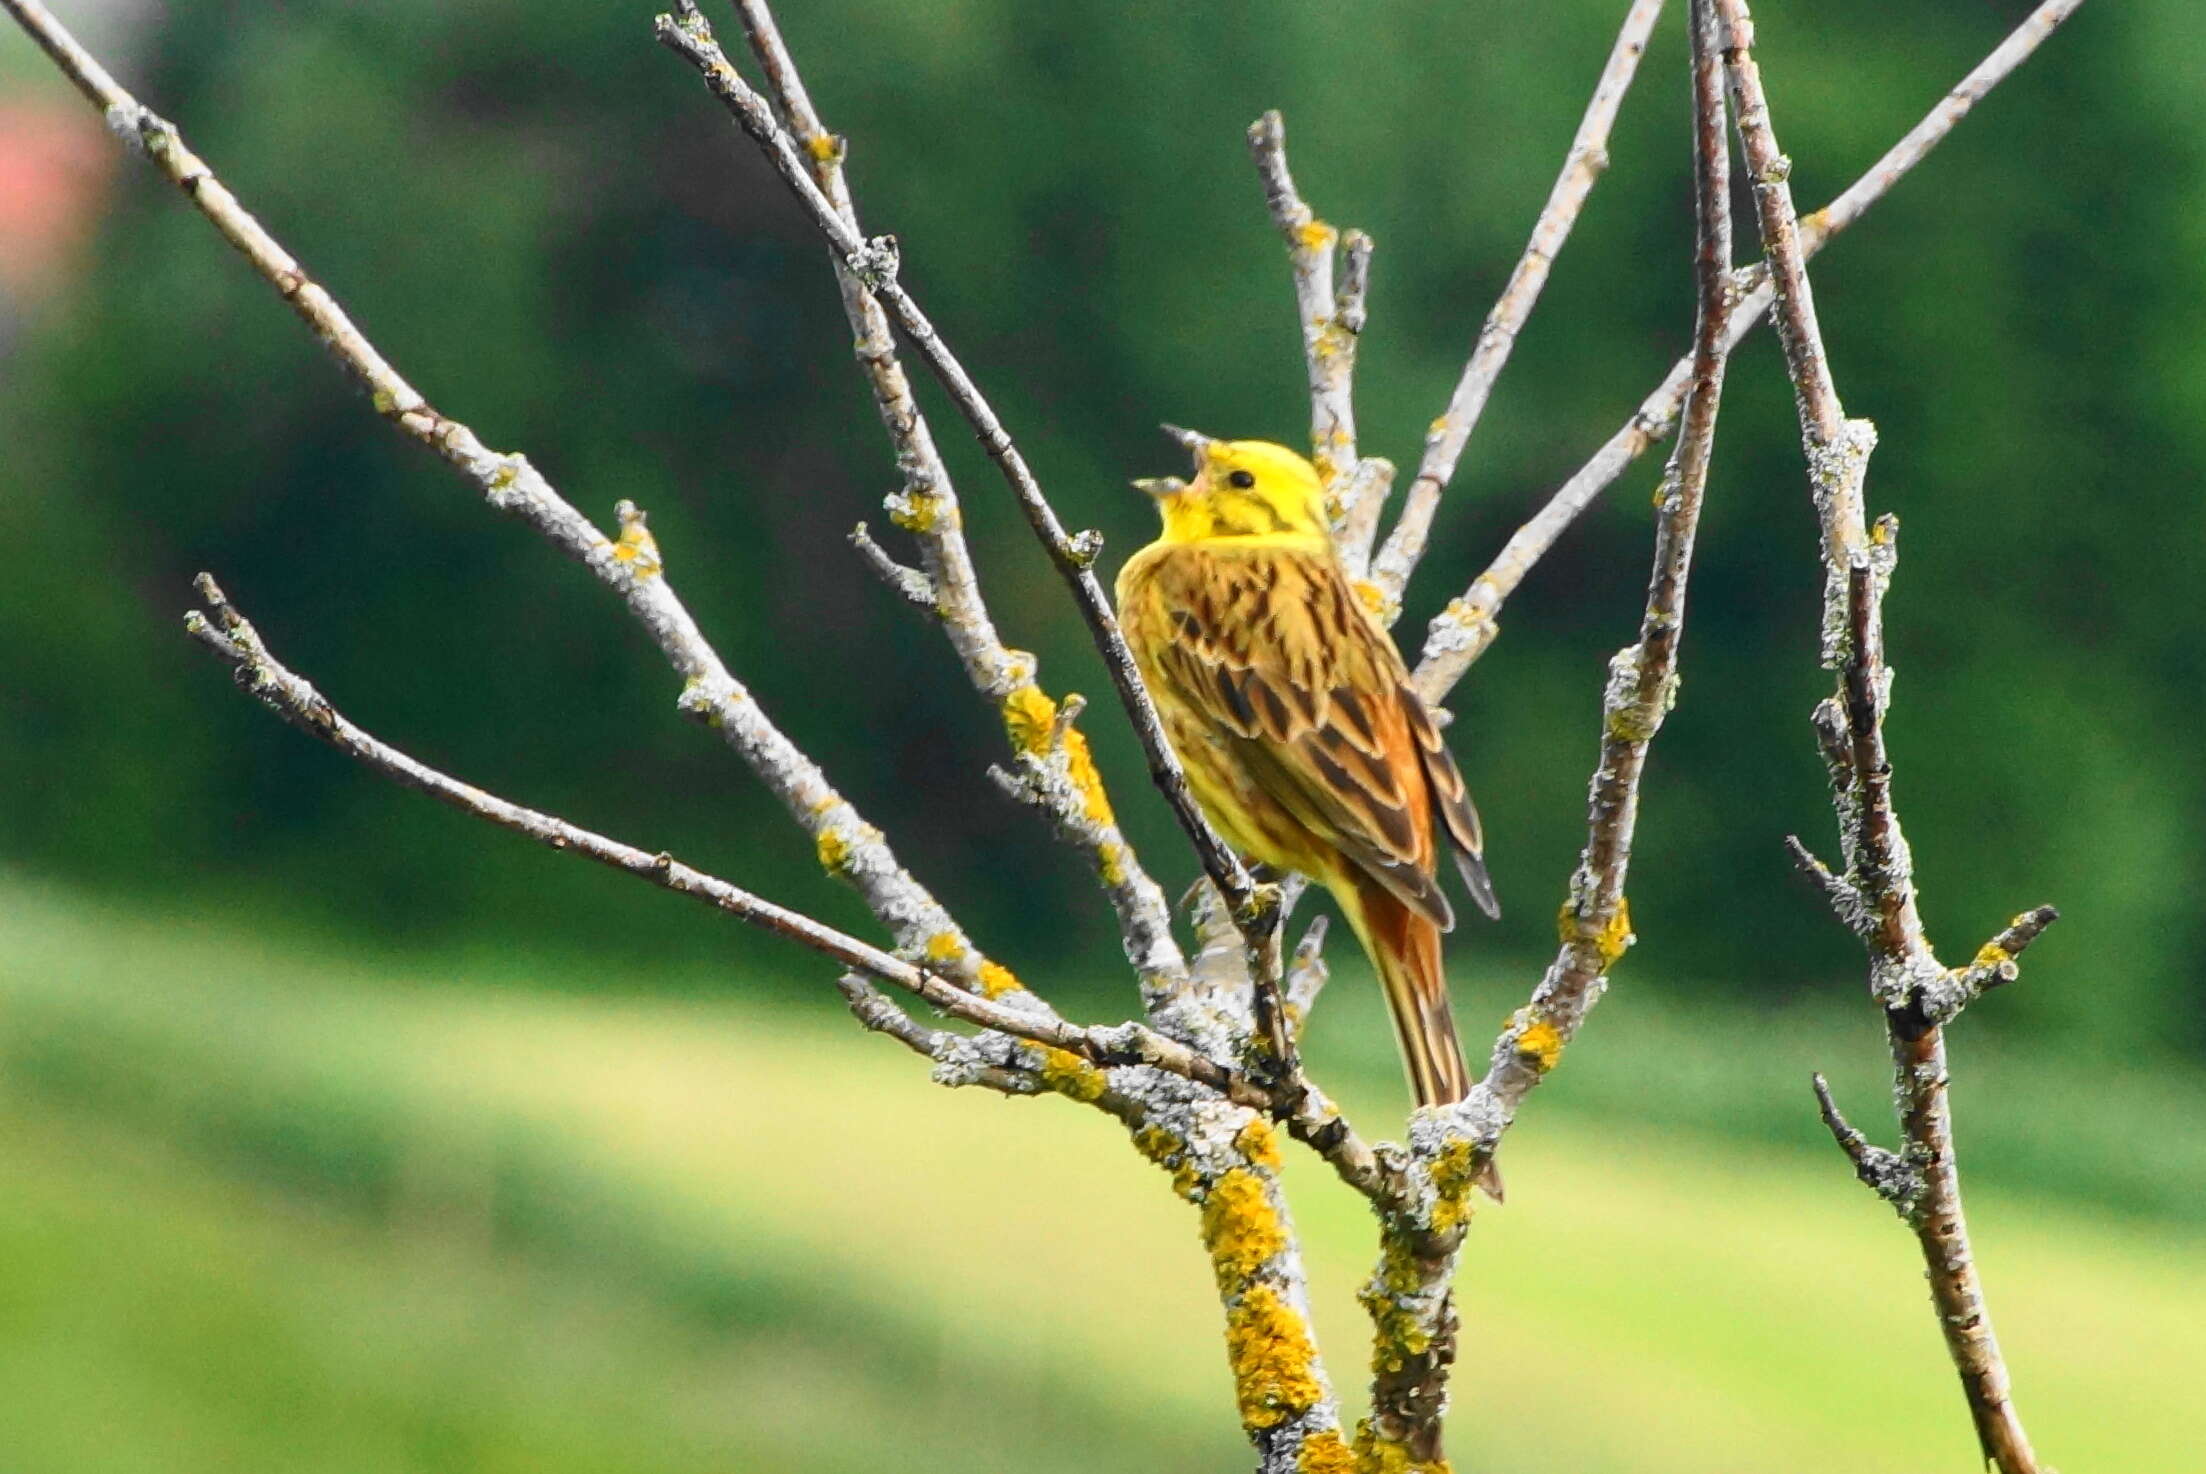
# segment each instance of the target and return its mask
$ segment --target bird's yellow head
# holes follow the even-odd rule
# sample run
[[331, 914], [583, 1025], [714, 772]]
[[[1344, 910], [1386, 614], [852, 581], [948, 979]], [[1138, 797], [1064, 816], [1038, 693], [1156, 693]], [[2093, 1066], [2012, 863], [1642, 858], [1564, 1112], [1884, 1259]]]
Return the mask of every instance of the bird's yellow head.
[[1156, 499], [1163, 520], [1163, 542], [1174, 543], [1228, 539], [1278, 545], [1326, 545], [1329, 535], [1323, 487], [1311, 462], [1288, 448], [1264, 441], [1223, 441], [1167, 426], [1167, 432], [1186, 445], [1196, 460], [1193, 481], [1170, 478], [1136, 481], [1135, 486]]

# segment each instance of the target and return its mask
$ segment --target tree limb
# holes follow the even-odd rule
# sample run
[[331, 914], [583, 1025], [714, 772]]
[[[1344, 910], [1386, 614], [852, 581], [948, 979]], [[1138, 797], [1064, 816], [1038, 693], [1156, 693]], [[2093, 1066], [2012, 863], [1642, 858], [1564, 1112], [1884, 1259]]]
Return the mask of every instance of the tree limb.
[[[1429, 703], [1438, 704], [1494, 641], [1500, 607], [1569, 526], [1637, 458], [1675, 432], [1691, 369], [1690, 354], [1681, 358], [1620, 429], [1508, 541], [1486, 570], [1432, 622], [1415, 673], [1416, 687]], [[1989, 91], [2024, 62], [2084, 0], [2046, 0], [1867, 171], [1827, 206], [1799, 222], [1803, 255], [1809, 258], [1855, 222], [1931, 152]], [[1735, 304], [1725, 346], [1732, 349], [1766, 313], [1775, 297], [1765, 264], [1758, 263], [1732, 274]]]
[[676, 15], [659, 16], [655, 32], [662, 43], [689, 62], [743, 130], [755, 141], [829, 243], [928, 366], [1003, 474], [1024, 515], [1072, 592], [1142, 745], [1152, 777], [1197, 851], [1206, 872], [1227, 898], [1248, 945], [1256, 987], [1276, 999], [1280, 970], [1276, 894], [1258, 885], [1200, 812], [1092, 567], [1099, 543], [1069, 535], [994, 410], [912, 297], [896, 279], [898, 252], [894, 237], [863, 238], [847, 223], [815, 181], [802, 153], [766, 102], [733, 67], [692, 0], [680, 0]]
[[[492, 452], [465, 424], [439, 413], [373, 346], [334, 300], [235, 198], [171, 125], [140, 104], [35, 0], [0, 0], [88, 99], [105, 111], [110, 128], [159, 168], [308, 325], [330, 354], [369, 391], [375, 410], [408, 437], [434, 451], [472, 483], [492, 508], [518, 516], [619, 595], [684, 681], [681, 708], [714, 726], [813, 838], [824, 863], [852, 882], [901, 947], [914, 955], [948, 956], [943, 972], [965, 986], [979, 989], [986, 962], [951, 916], [899, 862], [881, 835], [830, 785], [821, 770], [781, 732], [726, 667], [671, 588], [641, 515], [626, 507], [619, 540], [609, 539], [562, 497], [523, 455]], [[1016, 982], [998, 968], [989, 977]]]
[[1288, 166], [1283, 118], [1277, 110], [1265, 112], [1248, 130], [1249, 147], [1264, 188], [1268, 211], [1287, 248], [1296, 294], [1310, 394], [1312, 460], [1334, 504], [1335, 541], [1352, 576], [1361, 578], [1395, 469], [1390, 461], [1358, 458], [1352, 389], [1357, 349], [1365, 322], [1372, 240], [1360, 230], [1339, 231], [1316, 216], [1297, 189]]
[[1882, 602], [1897, 556], [1897, 522], [1888, 516], [1869, 527], [1862, 488], [1876, 432], [1867, 421], [1847, 419], [1829, 366], [1789, 186], [1790, 164], [1778, 145], [1758, 65], [1753, 57], [1754, 27], [1745, 0], [1712, 0], [1726, 28], [1724, 59], [1776, 299], [1776, 324], [1794, 390], [1825, 570], [1822, 658], [1839, 672], [1837, 698], [1819, 709], [1819, 738], [1829, 752], [1849, 885], [1860, 903], [1841, 910], [1868, 947], [1871, 991], [1885, 1011], [1904, 1149], [1879, 1155], [1839, 1119], [1826, 1090], [1817, 1092], [1827, 1122], [1864, 1180], [1897, 1208], [1918, 1237], [1947, 1349], [1958, 1373], [1984, 1455], [2003, 1474], [2038, 1474], [2040, 1467], [2011, 1397], [2009, 1377], [1989, 1318], [1962, 1208], [1948, 1097], [1949, 1078], [1942, 1028], [1991, 977], [2004, 978], [2013, 961], [2002, 940], [2028, 944], [2053, 919], [2049, 908], [2017, 918], [1967, 969], [1942, 968], [1922, 929], [1909, 849], [1893, 801], [1891, 763], [1882, 732], [1892, 679], [1884, 658]]
[[1608, 161], [1607, 142], [1661, 9], [1663, 0], [1632, 0], [1554, 185], [1523, 252], [1502, 293], [1484, 321], [1475, 346], [1445, 410], [1428, 427], [1423, 456], [1396, 523], [1371, 569], [1371, 579], [1388, 607], [1397, 607], [1409, 578], [1424, 551], [1437, 507], [1517, 338], [1536, 305], [1552, 266]]
[[[692, 868], [663, 852], [649, 853], [491, 794], [426, 766], [353, 724], [309, 683], [282, 665], [209, 576], [202, 574], [196, 583], [209, 615], [192, 610], [185, 622], [190, 633], [227, 663], [242, 688], [290, 724], [396, 782], [556, 850], [576, 854], [708, 904], [754, 926], [814, 950], [869, 978], [904, 990], [951, 1017], [1030, 1043], [1071, 1053], [1097, 1066], [1145, 1066], [1195, 1082], [1242, 1106], [1269, 1107], [1269, 1094], [1229, 1069], [1139, 1024], [1092, 1029], [1067, 1023], [1020, 988], [994, 998], [970, 992], [945, 977]], [[900, 1025], [888, 1030], [912, 1042]]]
[[[891, 588], [939, 622], [975, 688], [999, 710], [1012, 744], [1020, 795], [1049, 816], [1059, 833], [1087, 855], [1117, 917], [1126, 954], [1136, 971], [1152, 1018], [1179, 1000], [1187, 985], [1186, 962], [1172, 934], [1170, 906], [1121, 831], [1084, 736], [1059, 716], [1076, 708], [1077, 696], [1058, 704], [1040, 688], [1035, 657], [1004, 647], [986, 605], [964, 531], [959, 496], [898, 356], [888, 316], [844, 255], [830, 251], [857, 360], [868, 382], [904, 480], [888, 511], [919, 545], [925, 573], [901, 568], [859, 525], [852, 541]], [[766, 0], [736, 0], [737, 10], [782, 122], [801, 149], [822, 195], [852, 236], [861, 232], [844, 168], [848, 142], [825, 127]], [[1168, 1027], [1214, 1046], [1224, 1043], [1216, 1020], [1158, 1019]]]
[[1563, 945], [1527, 1004], [1514, 1013], [1496, 1043], [1488, 1073], [1459, 1104], [1418, 1113], [1411, 1126], [1413, 1196], [1407, 1208], [1382, 1216], [1382, 1257], [1362, 1296], [1377, 1329], [1369, 1441], [1379, 1467], [1390, 1457], [1422, 1469], [1440, 1459], [1440, 1420], [1458, 1330], [1449, 1287], [1470, 1217], [1469, 1191], [1488, 1165], [1519, 1104], [1551, 1069], [1607, 986], [1607, 974], [1633, 940], [1624, 893], [1646, 752], [1673, 703], [1693, 549], [1711, 461], [1726, 355], [1731, 237], [1721, 75], [1705, 0], [1691, 7], [1696, 222], [1694, 351], [1682, 430], [1659, 491], [1653, 566], [1638, 640], [1614, 656], [1604, 694], [1600, 758], [1591, 785], [1587, 841], [1559, 918]]

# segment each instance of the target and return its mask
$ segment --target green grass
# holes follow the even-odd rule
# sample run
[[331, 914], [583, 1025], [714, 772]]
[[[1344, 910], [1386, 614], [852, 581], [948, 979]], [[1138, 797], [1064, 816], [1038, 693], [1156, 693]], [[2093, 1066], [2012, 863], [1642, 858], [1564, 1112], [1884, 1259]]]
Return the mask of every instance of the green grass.
[[[450, 1470], [1233, 1469], [1243, 1463], [1192, 1217], [1106, 1121], [1065, 1105], [932, 1089], [904, 1054], [817, 1010], [637, 996], [644, 963], [611, 999], [566, 976], [555, 993], [484, 984], [415, 962], [340, 959], [231, 925], [131, 916], [17, 883], [0, 890], [0, 1129], [0, 1414], [11, 1470]], [[1976, 1467], [1908, 1237], [1827, 1147], [1758, 1129], [1707, 1130], [1760, 1098], [1721, 1067], [1771, 1042], [1704, 1034], [1618, 995], [1510, 1140], [1511, 1206], [1482, 1213], [1466, 1262], [1455, 1452], [1459, 1468], [1906, 1474]], [[2193, 1217], [2090, 1187], [2056, 1195], [2016, 1168], [1971, 1179], [1979, 1246], [2033, 1433], [2068, 1474], [2195, 1470], [2206, 1421], [2194, 1384], [2206, 1340], [2206, 1235]], [[1351, 1296], [1371, 1253], [1364, 1209], [1312, 1162], [1291, 1167], [1325, 1341], [1350, 1403], [1365, 1334]], [[2083, 1122], [2103, 1152], [2152, 1161], [2181, 1118], [2118, 1115], [2144, 1101], [2195, 1102], [2191, 1085], [2157, 1076], [2126, 1081]], [[1353, 1105], [1378, 1122], [1393, 1082], [1339, 1060]], [[1346, 979], [1320, 1009], [1338, 1039], [1361, 1036], [1359, 989]], [[485, 970], [512, 980], [542, 970], [512, 958]], [[1779, 1053], [1845, 1044], [1778, 1036]]]

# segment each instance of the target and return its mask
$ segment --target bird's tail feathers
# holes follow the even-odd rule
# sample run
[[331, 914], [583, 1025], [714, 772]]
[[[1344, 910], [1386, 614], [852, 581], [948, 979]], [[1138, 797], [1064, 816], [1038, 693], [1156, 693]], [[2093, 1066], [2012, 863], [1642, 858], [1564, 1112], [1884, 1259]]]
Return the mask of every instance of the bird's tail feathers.
[[[1442, 960], [1441, 930], [1434, 921], [1414, 911], [1381, 885], [1359, 878], [1344, 906], [1378, 973], [1417, 1106], [1451, 1105], [1468, 1095], [1472, 1082], [1456, 1030]], [[1482, 1166], [1477, 1184], [1498, 1203], [1503, 1197], [1503, 1183], [1497, 1166], [1490, 1160]]]

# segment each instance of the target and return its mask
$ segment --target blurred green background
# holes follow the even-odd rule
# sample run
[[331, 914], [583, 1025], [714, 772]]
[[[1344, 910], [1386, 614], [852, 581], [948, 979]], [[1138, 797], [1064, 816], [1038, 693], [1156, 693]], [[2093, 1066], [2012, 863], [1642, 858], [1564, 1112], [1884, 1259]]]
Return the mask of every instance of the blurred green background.
[[[179, 636], [191, 573], [214, 570], [287, 658], [365, 725], [450, 770], [872, 933], [769, 798], [674, 710], [675, 681], [597, 588], [379, 423], [309, 338], [174, 192], [119, 155], [20, 35], [0, 28], [0, 172], [34, 140], [66, 207], [33, 253], [28, 193], [0, 206], [0, 536], [13, 548], [0, 653], [0, 1415], [22, 1469], [636, 1470], [1234, 1467], [1240, 1456], [1192, 1223], [1108, 1129], [1060, 1108], [945, 1095], [833, 1013], [819, 968], [659, 895], [494, 834], [382, 784], [266, 718]], [[2039, 1443], [2073, 1471], [2195, 1468], [2206, 1206], [2206, 759], [2199, 732], [2206, 449], [2206, 33], [2176, 0], [2087, 8], [1816, 267], [1819, 302], [1847, 406], [1881, 426], [1870, 501], [1902, 516], [1905, 558], [1891, 603], [1898, 783], [1934, 933], [1956, 954], [2041, 899], [2065, 918], [1957, 1040], [1961, 1125], [1991, 1288]], [[1002, 739], [938, 638], [864, 573], [843, 539], [896, 483], [817, 240], [690, 74], [650, 42], [648, 4], [65, 6], [425, 393], [603, 520], [622, 496], [648, 507], [673, 578], [735, 669], [992, 950], [1082, 1015], [1121, 1016], [1132, 994], [1083, 867], [984, 779]], [[1683, 697], [1648, 776], [1631, 901], [1640, 939], [1594, 1027], [1512, 1141], [1512, 1204], [1482, 1223], [1469, 1260], [1459, 1465], [1630, 1470], [1965, 1468], [1969, 1449], [1906, 1238], [1819, 1140], [1801, 1079], [1820, 1066], [1872, 1127], [1885, 1091], [1856, 948], [1788, 872], [1783, 834], [1835, 848], [1812, 738], [1816, 565], [1788, 387], [1761, 335], [1733, 366], [1695, 588]], [[989, 390], [1069, 521], [1103, 529], [1112, 566], [1150, 531], [1126, 478], [1175, 468], [1156, 421], [1296, 441], [1306, 415], [1288, 278], [1241, 140], [1258, 111], [1281, 106], [1304, 193], [1379, 241], [1359, 395], [1366, 450], [1410, 462], [1552, 181], [1622, 3], [1063, 7], [999, 0], [817, 0], [782, 17], [873, 228], [902, 238], [906, 278]], [[1689, 201], [1681, 23], [1668, 15], [1615, 135], [1612, 160], [1466, 457], [1402, 627], [1406, 641], [1632, 408], [1687, 341]], [[1473, 1040], [1535, 977], [1581, 832], [1601, 666], [1637, 618], [1655, 464], [1629, 474], [1509, 603], [1500, 642], [1456, 695], [1455, 744], [1484, 807], [1505, 921], [1459, 936], [1454, 986]], [[1803, 203], [1835, 195], [2028, 11], [2024, 4], [1767, 1], [1760, 48]], [[1057, 691], [1107, 685], [1054, 579], [971, 440], [937, 410], [999, 623]], [[1297, 1172], [1337, 1373], [1353, 1384], [1365, 1224], [1309, 1169]], [[1345, 956], [1314, 1047], [1373, 1123], [1399, 1112], [1394, 1067], [1368, 987]], [[1106, 701], [1087, 720], [1130, 832], [1170, 888], [1195, 874]]]

